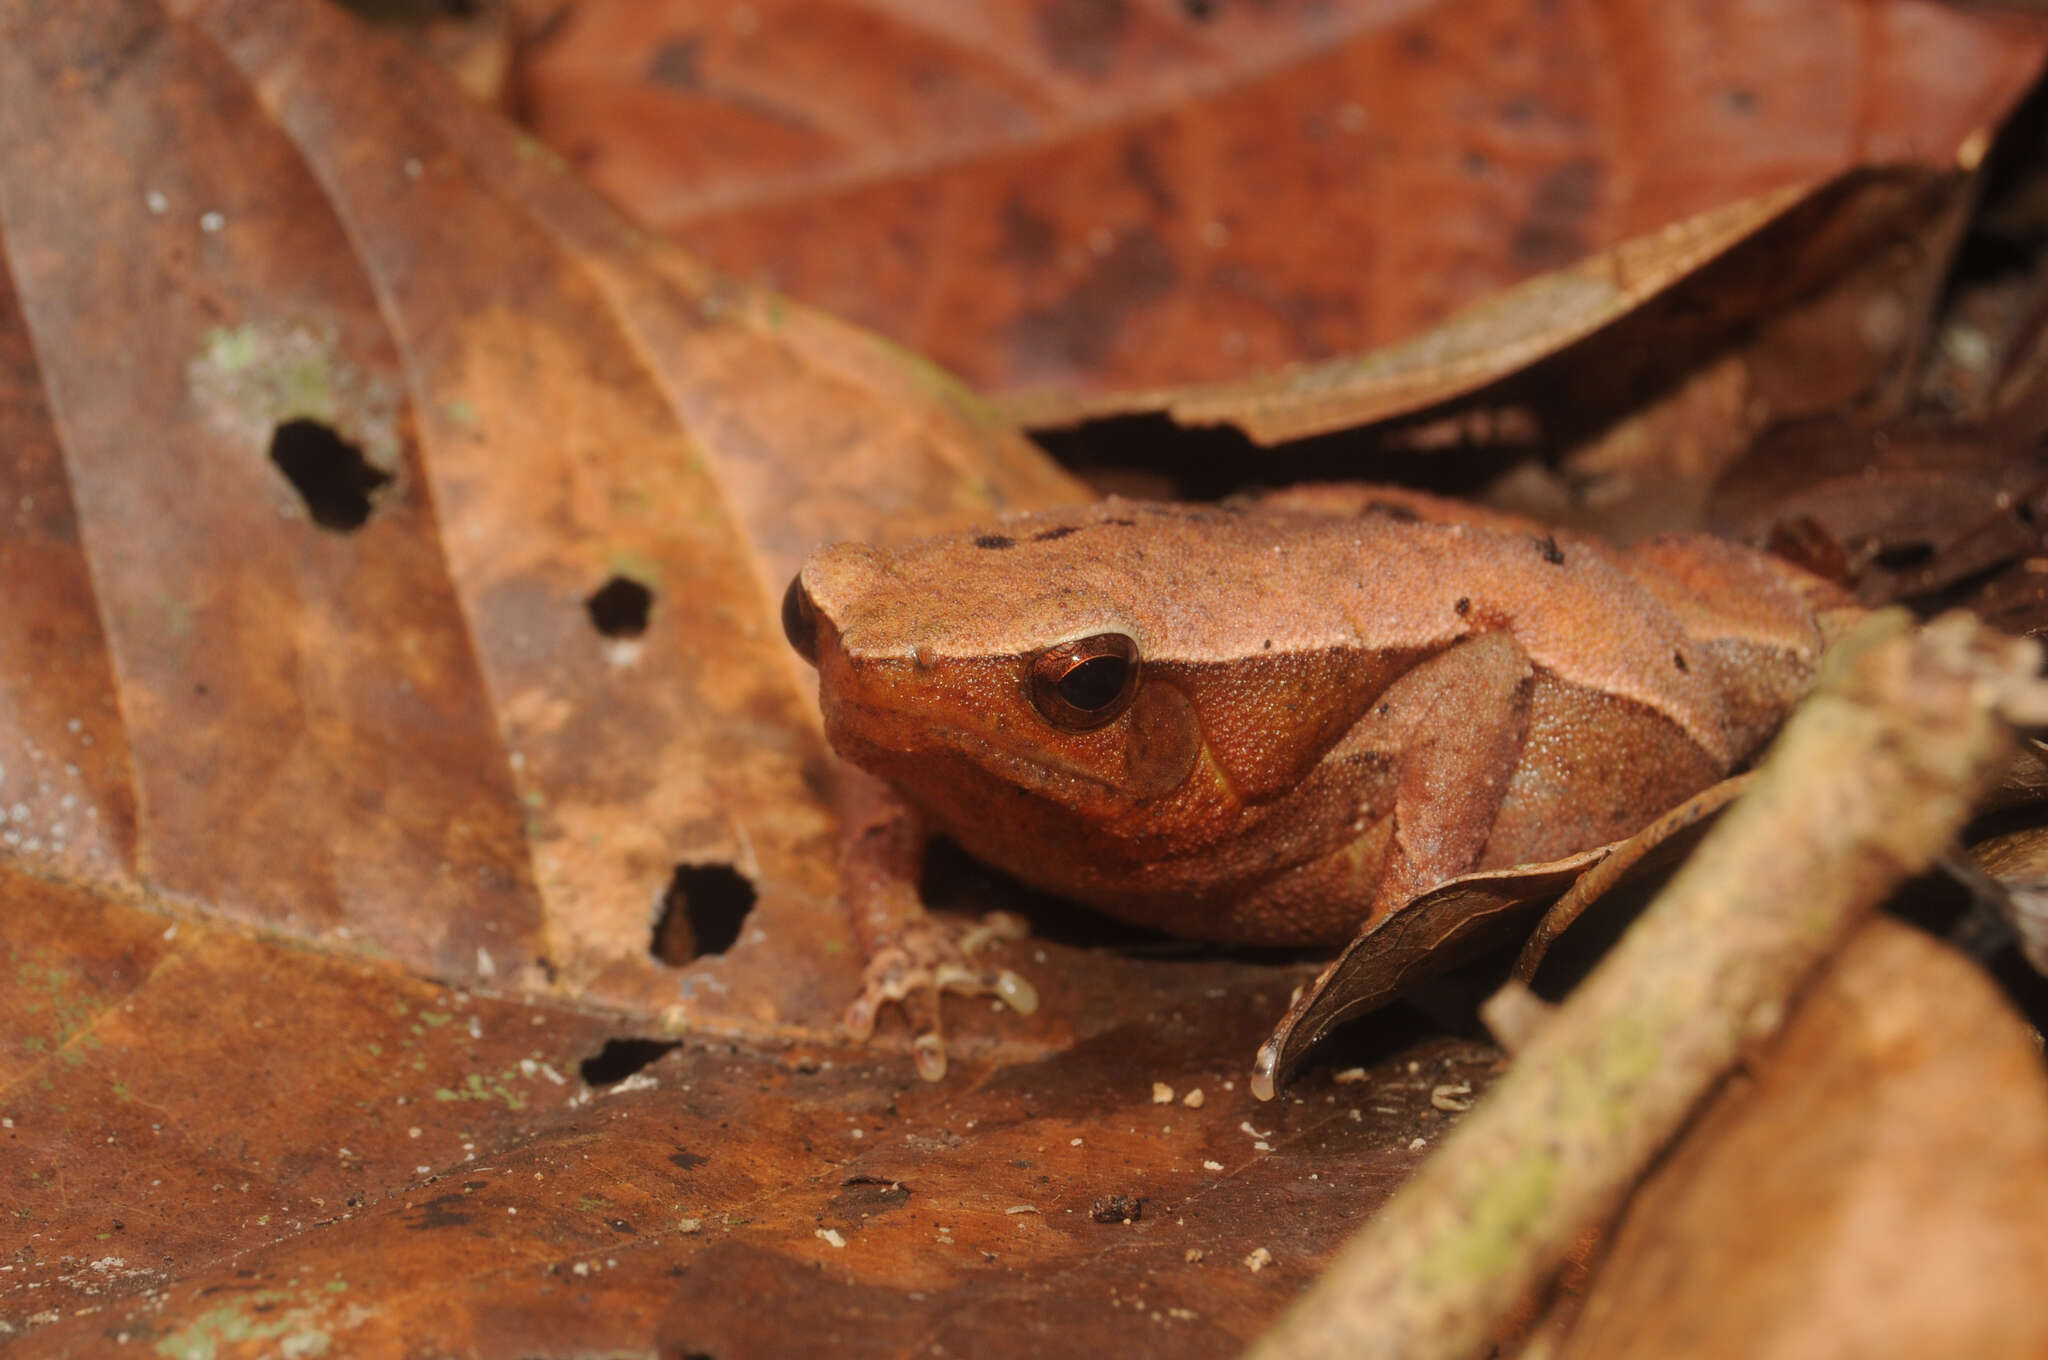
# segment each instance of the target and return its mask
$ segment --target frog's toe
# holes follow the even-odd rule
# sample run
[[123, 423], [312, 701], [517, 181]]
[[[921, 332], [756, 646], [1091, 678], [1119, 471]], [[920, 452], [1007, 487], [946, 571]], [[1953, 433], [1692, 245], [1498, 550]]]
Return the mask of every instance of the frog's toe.
[[892, 1003], [901, 1006], [911, 1031], [913, 1057], [920, 1076], [935, 1082], [944, 1076], [947, 1064], [945, 1040], [941, 1029], [939, 999], [946, 993], [967, 996], [994, 996], [1021, 1014], [1032, 1014], [1038, 1007], [1038, 995], [1030, 982], [1010, 969], [978, 967], [967, 956], [991, 939], [1021, 939], [1026, 931], [1018, 918], [993, 912], [979, 924], [956, 932], [936, 922], [919, 922], [874, 952], [865, 970], [862, 989], [845, 1014], [843, 1024], [856, 1041], [872, 1037], [881, 1008]]

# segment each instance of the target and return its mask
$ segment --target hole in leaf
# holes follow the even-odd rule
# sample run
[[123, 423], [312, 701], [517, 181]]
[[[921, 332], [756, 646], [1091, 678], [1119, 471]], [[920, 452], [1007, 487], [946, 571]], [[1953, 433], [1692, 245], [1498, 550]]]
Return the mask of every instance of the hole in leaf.
[[594, 627], [605, 637], [630, 638], [641, 636], [647, 628], [654, 594], [645, 586], [624, 576], [614, 576], [586, 599], [586, 607]]
[[641, 1071], [668, 1053], [680, 1047], [680, 1041], [633, 1038], [608, 1039], [598, 1053], [579, 1063], [579, 1074], [587, 1085], [597, 1087], [613, 1085]]
[[664, 963], [679, 966], [701, 956], [723, 954], [737, 939], [742, 925], [758, 897], [752, 884], [728, 864], [679, 865], [663, 898], [651, 945], [651, 952]]
[[329, 425], [310, 419], [295, 419], [279, 425], [273, 433], [269, 457], [302, 496], [311, 519], [321, 527], [346, 533], [360, 528], [371, 514], [373, 494], [392, 481], [391, 475], [369, 464], [358, 447], [341, 438]]

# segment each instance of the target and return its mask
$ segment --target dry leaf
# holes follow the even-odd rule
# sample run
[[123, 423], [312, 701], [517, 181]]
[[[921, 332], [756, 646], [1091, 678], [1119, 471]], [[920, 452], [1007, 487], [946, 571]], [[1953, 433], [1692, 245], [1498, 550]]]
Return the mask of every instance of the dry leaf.
[[1634, 1197], [1593, 1280], [1582, 1313], [1555, 1354], [1565, 1357], [1782, 1355], [2029, 1356], [2048, 1352], [2048, 1315], [2040, 1306], [2038, 1263], [2048, 1254], [2048, 1091], [2036, 1038], [1975, 967], [1911, 928], [1879, 919], [1866, 925], [1805, 996], [1778, 1041], [1714, 1100], [1677, 1148]]
[[973, 5], [584, 0], [533, 8], [551, 16], [525, 65], [522, 98], [536, 132], [635, 213], [726, 268], [883, 330], [994, 391], [1082, 396], [1224, 378], [1391, 344], [1508, 285], [1692, 215], [1866, 164], [1950, 164], [1958, 145], [1998, 119], [2038, 67], [2045, 29], [2030, 16], [1909, 3], [1814, 0], [1773, 8], [1767, 24], [1740, 10], [1562, 4], [1536, 12], [1516, 0], [1412, 10], [1359, 0], [1009, 1]]

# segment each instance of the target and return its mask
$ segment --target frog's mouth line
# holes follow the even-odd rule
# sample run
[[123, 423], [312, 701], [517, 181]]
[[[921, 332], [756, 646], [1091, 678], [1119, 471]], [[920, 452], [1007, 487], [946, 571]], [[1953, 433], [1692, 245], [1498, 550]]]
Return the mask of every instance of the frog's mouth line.
[[[864, 764], [858, 753], [872, 753], [889, 766], [914, 768], [923, 749], [960, 759], [1000, 782], [1057, 802], [1048, 791], [1061, 780], [1070, 780], [1121, 797], [1126, 792], [1112, 780], [1041, 751], [1028, 756], [1004, 747], [983, 732], [962, 726], [922, 720], [919, 730], [925, 738], [918, 746], [884, 744], [865, 737], [844, 738], [844, 722], [828, 719], [827, 734], [835, 748], [856, 765]], [[884, 706], [841, 698], [833, 705], [835, 718], [842, 712], [893, 720], [884, 726], [904, 721], [904, 714]]]

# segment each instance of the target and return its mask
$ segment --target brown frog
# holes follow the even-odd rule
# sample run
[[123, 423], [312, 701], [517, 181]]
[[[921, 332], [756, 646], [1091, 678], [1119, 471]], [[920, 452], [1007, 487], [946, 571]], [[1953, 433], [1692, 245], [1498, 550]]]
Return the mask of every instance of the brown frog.
[[1668, 537], [1626, 549], [1400, 488], [1314, 488], [1247, 505], [1202, 506], [1117, 501], [1025, 515], [889, 552], [847, 543], [818, 550], [789, 587], [783, 619], [792, 644], [817, 667], [826, 733], [839, 754], [889, 786], [850, 815], [845, 890], [870, 965], [848, 1026], [864, 1036], [882, 1003], [906, 1006], [924, 1076], [944, 1073], [938, 991], [1002, 994], [1023, 1010], [1036, 1003], [1020, 978], [971, 966], [959, 941], [924, 915], [914, 888], [926, 828], [1029, 883], [1180, 936], [1231, 943], [1335, 946], [1372, 927], [1434, 885], [1468, 871], [1548, 860], [1623, 838], [1750, 759], [1810, 684], [1823, 640], [1822, 612], [1843, 602], [1833, 588], [1781, 562], [1715, 539]]

